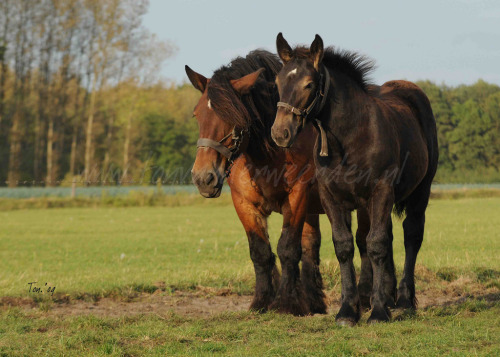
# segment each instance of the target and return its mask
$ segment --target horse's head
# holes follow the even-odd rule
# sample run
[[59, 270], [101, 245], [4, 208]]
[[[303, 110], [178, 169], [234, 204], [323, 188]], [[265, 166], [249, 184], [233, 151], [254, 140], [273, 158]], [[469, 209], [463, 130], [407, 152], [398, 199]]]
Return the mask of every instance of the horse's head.
[[322, 73], [321, 64], [323, 57], [323, 42], [320, 36], [316, 36], [309, 49], [299, 53], [291, 48], [280, 32], [277, 37], [277, 52], [284, 65], [276, 78], [276, 82], [280, 98], [276, 118], [271, 131], [272, 138], [279, 147], [290, 147], [298, 134], [308, 120], [318, 111], [324, 96], [324, 91], [327, 73]]
[[[225, 118], [225, 110], [218, 110], [217, 104], [212, 102], [208, 95], [210, 80], [186, 66], [185, 70], [193, 86], [203, 94], [195, 107], [193, 114], [198, 121], [199, 131], [198, 150], [192, 172], [193, 182], [198, 188], [201, 195], [207, 198], [214, 198], [220, 195], [225, 177], [228, 173], [231, 164], [246, 147], [248, 142], [247, 128], [231, 124], [231, 118]], [[231, 80], [230, 84], [235, 92], [240, 95], [247, 94], [253, 86], [262, 70], [262, 69], [238, 79]]]

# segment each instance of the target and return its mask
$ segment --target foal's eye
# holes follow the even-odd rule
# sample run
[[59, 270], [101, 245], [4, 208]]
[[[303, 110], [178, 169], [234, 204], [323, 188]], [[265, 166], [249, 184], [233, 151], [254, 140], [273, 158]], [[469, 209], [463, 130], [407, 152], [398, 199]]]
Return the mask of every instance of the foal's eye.
[[309, 82], [304, 88], [305, 89], [311, 89], [313, 84], [313, 82]]

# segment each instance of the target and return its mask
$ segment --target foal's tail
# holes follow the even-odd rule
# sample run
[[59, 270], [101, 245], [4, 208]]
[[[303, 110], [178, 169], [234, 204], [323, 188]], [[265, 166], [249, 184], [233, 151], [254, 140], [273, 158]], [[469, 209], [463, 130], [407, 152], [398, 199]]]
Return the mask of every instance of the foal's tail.
[[413, 193], [405, 199], [395, 204], [393, 210], [394, 214], [401, 218], [406, 212], [407, 206], [411, 201], [416, 199], [414, 196], [428, 195], [423, 199], [428, 202], [428, 196], [430, 193], [430, 187], [437, 170], [439, 156], [438, 149], [437, 133], [436, 122], [429, 99], [423, 91], [416, 85], [412, 83], [411, 89], [401, 93], [408, 103], [417, 114], [419, 122], [424, 132], [428, 153], [428, 166], [426, 174]]

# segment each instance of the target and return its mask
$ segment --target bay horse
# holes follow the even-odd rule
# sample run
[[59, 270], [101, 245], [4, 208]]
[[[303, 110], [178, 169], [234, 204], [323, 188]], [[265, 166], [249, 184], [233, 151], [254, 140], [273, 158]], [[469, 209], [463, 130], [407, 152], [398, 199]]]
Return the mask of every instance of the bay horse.
[[[212, 78], [208, 79], [187, 66], [185, 70], [193, 86], [203, 94], [193, 111], [199, 126], [198, 150], [192, 172], [193, 181], [205, 198], [219, 197], [226, 175], [234, 206], [248, 237], [250, 256], [254, 266], [256, 281], [254, 296], [249, 309], [265, 312], [269, 309], [296, 315], [306, 315], [312, 313], [327, 313], [322, 280], [319, 268], [319, 252], [321, 239], [318, 214], [323, 213], [314, 181], [315, 170], [312, 156], [315, 132], [313, 128], [306, 129], [298, 136], [294, 149], [286, 150], [276, 147], [270, 136], [270, 129], [275, 117], [278, 95], [274, 82], [276, 74], [282, 66], [277, 56], [266, 51], [256, 50], [243, 57], [239, 57], [214, 72]], [[270, 245], [267, 226], [267, 218], [273, 211], [283, 214], [283, 226], [277, 249], [282, 269], [281, 279], [275, 264], [275, 258]], [[299, 262], [302, 258], [302, 268], [299, 272]]]
[[[314, 160], [322, 205], [331, 223], [334, 248], [340, 265], [342, 292], [341, 308], [335, 318], [339, 325], [354, 325], [360, 318], [360, 296], [370, 294], [371, 314], [368, 322], [388, 321], [391, 317], [389, 307], [416, 308], [414, 273], [416, 258], [423, 240], [425, 217], [432, 181], [436, 172], [438, 160], [438, 148], [435, 119], [428, 99], [422, 90], [413, 83], [401, 80], [390, 81], [380, 86], [370, 84], [367, 77], [373, 68], [373, 62], [356, 53], [329, 48], [324, 49], [322, 38], [317, 35], [309, 48], [299, 46], [292, 49], [280, 33], [277, 37], [277, 51], [284, 64], [276, 79], [280, 98], [276, 118], [272, 128], [272, 138], [280, 147], [293, 147], [300, 132], [314, 125], [319, 133], [314, 150]], [[400, 216], [406, 213], [403, 225], [404, 230], [405, 260], [403, 276], [397, 291], [392, 249], [392, 209]], [[351, 211], [357, 210], [359, 226], [355, 241], [361, 242], [362, 269], [358, 287], [352, 260], [354, 252], [353, 237], [351, 231]]]

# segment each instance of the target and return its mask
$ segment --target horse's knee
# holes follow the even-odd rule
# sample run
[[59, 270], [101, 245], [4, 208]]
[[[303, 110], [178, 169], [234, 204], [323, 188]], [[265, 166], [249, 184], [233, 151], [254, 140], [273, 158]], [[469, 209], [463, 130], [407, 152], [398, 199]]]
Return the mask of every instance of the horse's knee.
[[301, 240], [297, 238], [297, 232], [295, 228], [291, 227], [286, 227], [288, 228], [283, 228], [281, 236], [278, 245], [277, 251], [280, 259], [282, 263], [284, 262], [297, 263], [300, 261], [302, 252]]
[[374, 263], [378, 264], [386, 261], [388, 257], [390, 250], [390, 240], [386, 232], [382, 231], [378, 231], [376, 232], [372, 232], [368, 235], [367, 240], [367, 254], [370, 260]]
[[340, 235], [341, 236], [334, 236], [333, 241], [334, 239], [334, 245], [336, 256], [340, 263], [344, 263], [348, 261], [353, 259], [354, 253], [354, 246], [352, 237]]
[[275, 261], [275, 257], [271, 249], [269, 242], [262, 237], [254, 233], [248, 233], [249, 244], [250, 256], [253, 263], [260, 266], [274, 266]]

